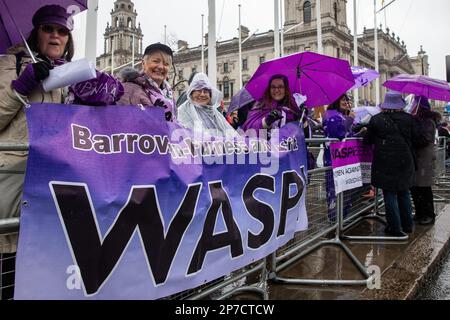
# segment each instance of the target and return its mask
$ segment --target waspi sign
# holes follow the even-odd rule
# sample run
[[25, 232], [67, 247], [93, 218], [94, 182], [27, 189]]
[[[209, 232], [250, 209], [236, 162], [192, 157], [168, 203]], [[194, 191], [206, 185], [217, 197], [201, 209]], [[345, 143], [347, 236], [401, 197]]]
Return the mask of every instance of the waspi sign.
[[[27, 111], [30, 134], [30, 152], [24, 194], [27, 205], [23, 208], [16, 271], [15, 299], [155, 299], [194, 287], [227, 274], [266, 256], [291, 239], [295, 232], [307, 228], [305, 205], [305, 174], [306, 152], [302, 130], [295, 126], [287, 126], [280, 134], [280, 139], [296, 140], [298, 149], [278, 154], [279, 168], [277, 175], [263, 174], [261, 165], [235, 164], [203, 164], [175, 163], [171, 153], [183, 154], [185, 146], [171, 138], [173, 131], [178, 129], [176, 125], [164, 121], [162, 112], [153, 108], [144, 110], [134, 107], [87, 107], [44, 104], [31, 106]], [[159, 137], [150, 154], [144, 144], [139, 147], [140, 138], [136, 138], [134, 148], [126, 137]], [[74, 276], [79, 278], [80, 286], [69, 285]], [[81, 148], [79, 142], [88, 140], [94, 143]], [[113, 137], [109, 140], [95, 140], [95, 137]], [[101, 149], [102, 142], [111, 148]], [[84, 133], [73, 128], [84, 128]], [[75, 276], [67, 270], [76, 270]]]

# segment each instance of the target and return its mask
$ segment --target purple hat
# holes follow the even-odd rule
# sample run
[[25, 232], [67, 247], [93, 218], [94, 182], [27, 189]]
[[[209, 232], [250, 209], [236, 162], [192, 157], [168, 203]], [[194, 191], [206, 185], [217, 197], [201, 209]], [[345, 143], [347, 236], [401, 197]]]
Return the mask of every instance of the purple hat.
[[62, 26], [66, 28], [70, 31], [73, 31], [73, 19], [72, 15], [68, 13], [66, 9], [58, 5], [46, 5], [37, 10], [33, 17], [32, 22], [34, 27], [36, 28], [42, 25], [50, 24], [54, 24]]
[[414, 100], [415, 104], [419, 104], [421, 108], [429, 110], [431, 110], [431, 106], [428, 99], [426, 97], [422, 96], [415, 96]]
[[388, 91], [385, 96], [384, 102], [380, 105], [381, 110], [382, 109], [389, 110], [400, 110], [405, 108], [406, 106], [406, 102], [403, 98], [401, 94], [401, 93], [394, 91]]

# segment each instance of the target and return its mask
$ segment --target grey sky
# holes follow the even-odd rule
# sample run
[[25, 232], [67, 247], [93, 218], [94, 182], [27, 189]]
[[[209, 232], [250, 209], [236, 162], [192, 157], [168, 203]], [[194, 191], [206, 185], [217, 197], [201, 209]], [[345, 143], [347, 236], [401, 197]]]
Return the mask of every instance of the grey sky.
[[[388, 27], [406, 43], [410, 56], [416, 56], [421, 44], [430, 57], [431, 69], [431, 76], [436, 78], [445, 79], [445, 56], [450, 54], [450, 42], [448, 38], [450, 31], [450, 0], [398, 0], [386, 9], [386, 21], [384, 13], [379, 14], [379, 23], [383, 23], [383, 30], [387, 22]], [[167, 33], [175, 36], [179, 39], [188, 41], [190, 46], [195, 46], [201, 44], [201, 14], [205, 14], [205, 32], [207, 32], [208, 14], [208, 0], [167, 0], [163, 1], [147, 0], [133, 0], [144, 35], [144, 47], [152, 42], [163, 41], [164, 25], [167, 25]], [[273, 0], [216, 0], [217, 36], [224, 40], [237, 36], [238, 18], [238, 4], [242, 4], [242, 24], [246, 26], [253, 32], [257, 29], [262, 32], [272, 29], [274, 24], [273, 11]], [[110, 21], [110, 12], [113, 7], [114, 0], [99, 0], [98, 40], [97, 53], [103, 53], [103, 35], [107, 21]], [[357, 0], [358, 18], [358, 33], [362, 32], [363, 27], [373, 28], [373, 0]], [[77, 15], [76, 22], [77, 26], [74, 34], [77, 47], [77, 57], [84, 56], [85, 13]], [[349, 0], [347, 8], [348, 25], [353, 31], [353, 1]], [[381, 0], [378, 3], [381, 8]], [[386, 4], [391, 0], [385, 0]]]

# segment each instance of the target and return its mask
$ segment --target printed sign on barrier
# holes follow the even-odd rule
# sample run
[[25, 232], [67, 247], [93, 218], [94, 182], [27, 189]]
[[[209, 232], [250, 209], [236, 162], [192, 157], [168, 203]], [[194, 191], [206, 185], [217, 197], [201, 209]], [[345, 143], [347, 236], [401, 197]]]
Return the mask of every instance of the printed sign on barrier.
[[360, 187], [365, 183], [370, 183], [371, 176], [372, 148], [373, 147], [365, 145], [362, 141], [356, 140], [334, 143], [330, 145], [335, 188], [336, 195], [337, 194]]
[[[305, 202], [306, 186], [306, 146], [302, 129], [294, 124], [287, 125], [279, 131], [279, 138], [265, 144], [260, 141], [203, 141], [190, 131], [165, 121], [163, 109], [157, 108], [140, 109], [134, 106], [93, 107], [49, 104], [33, 104], [27, 111], [30, 136], [30, 147], [24, 194], [27, 205], [23, 207], [16, 270], [15, 299], [156, 299], [198, 286], [221, 277], [267, 256], [292, 239], [294, 233], [308, 228]], [[276, 163], [278, 169], [272, 174], [264, 173], [265, 168]]]

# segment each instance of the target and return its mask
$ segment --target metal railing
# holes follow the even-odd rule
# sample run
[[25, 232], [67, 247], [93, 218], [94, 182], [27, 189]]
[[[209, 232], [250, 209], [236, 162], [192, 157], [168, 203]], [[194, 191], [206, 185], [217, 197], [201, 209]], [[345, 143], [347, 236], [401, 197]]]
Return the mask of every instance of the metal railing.
[[[347, 246], [341, 240], [341, 231], [344, 220], [344, 209], [346, 201], [345, 197], [350, 195], [343, 193], [337, 195], [335, 206], [336, 210], [334, 212], [332, 201], [327, 200], [327, 194], [331, 189], [330, 183], [334, 184], [333, 177], [333, 172], [331, 167], [324, 167], [309, 171], [307, 194], [307, 198], [308, 230], [296, 234], [294, 239], [271, 255], [271, 271], [269, 277], [273, 281], [286, 284], [307, 285], [365, 285], [372, 281], [372, 276], [368, 274], [366, 269]], [[335, 246], [342, 249], [364, 278], [363, 280], [327, 279], [310, 279], [288, 278], [280, 276], [279, 273], [283, 270], [297, 262], [304, 257], [325, 246]], [[307, 144], [312, 145], [322, 144], [319, 149], [324, 148], [323, 143], [327, 144], [340, 141], [335, 139], [308, 139]], [[323, 239], [331, 234], [330, 233], [334, 234], [331, 239]]]
[[[263, 299], [268, 299], [267, 281], [270, 279], [282, 283], [317, 285], [364, 285], [372, 281], [372, 276], [368, 274], [366, 268], [341, 240], [364, 240], [368, 241], [389, 240], [406, 240], [388, 237], [347, 236], [343, 234], [353, 228], [366, 219], [374, 219], [384, 224], [384, 219], [379, 213], [379, 208], [384, 204], [380, 193], [377, 189], [373, 197], [365, 197], [372, 190], [369, 185], [339, 194], [336, 199], [336, 215], [330, 214], [327, 198], [327, 185], [330, 181], [331, 167], [323, 167], [309, 171], [306, 201], [309, 228], [304, 231], [296, 233], [293, 239], [267, 258], [253, 263], [228, 275], [215, 280], [198, 287], [180, 292], [163, 299], [226, 299], [241, 293], [257, 294]], [[342, 249], [359, 271], [364, 279], [359, 280], [323, 279], [293, 279], [280, 277], [279, 273], [319, 248], [332, 245]], [[14, 287], [15, 254], [0, 253], [0, 295], [0, 299], [12, 299]], [[0, 235], [8, 235], [17, 236], [19, 227], [19, 218], [14, 218], [0, 220]], [[445, 143], [440, 142], [436, 149], [437, 155], [437, 175], [442, 183], [446, 179], [445, 166]], [[307, 139], [308, 149], [317, 159], [328, 143], [335, 141], [330, 139]], [[29, 146], [22, 144], [0, 143], [0, 151], [26, 151]], [[12, 174], [23, 174], [23, 172], [13, 172], [3, 171]], [[5, 252], [0, 244], [0, 252]]]

